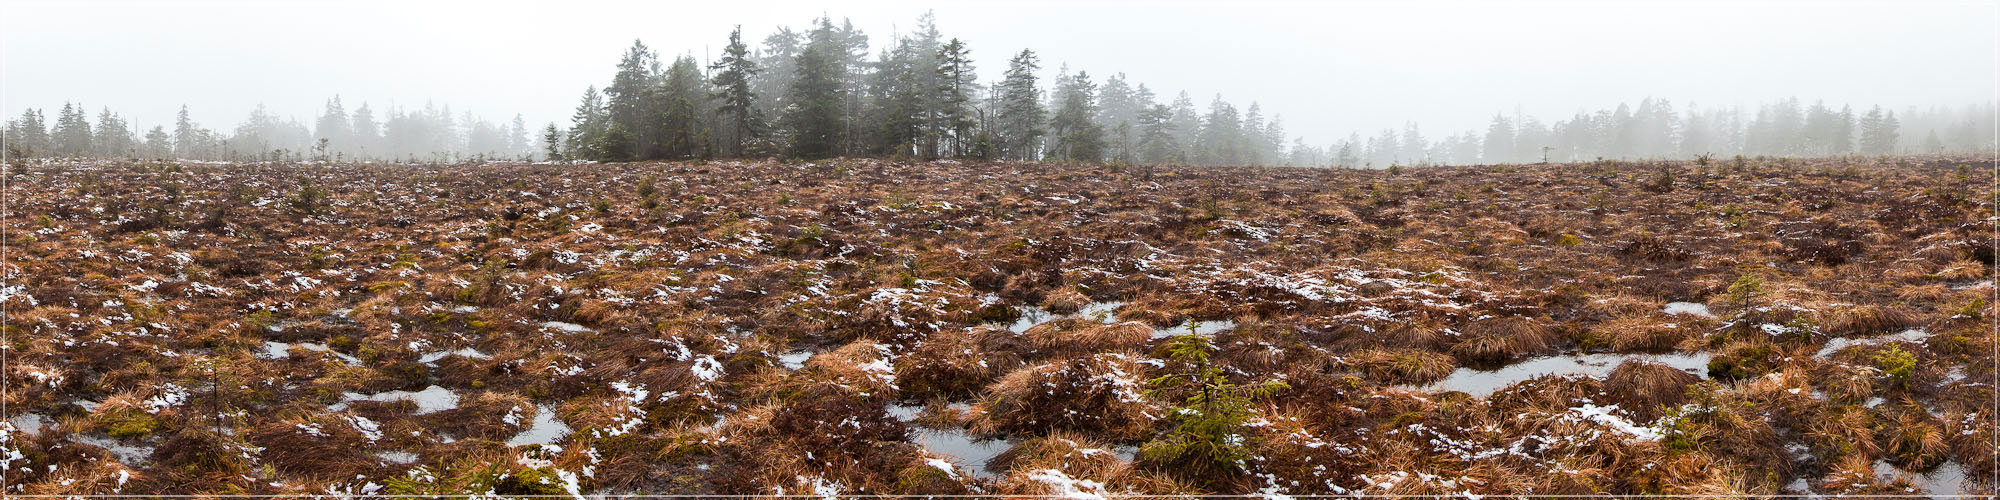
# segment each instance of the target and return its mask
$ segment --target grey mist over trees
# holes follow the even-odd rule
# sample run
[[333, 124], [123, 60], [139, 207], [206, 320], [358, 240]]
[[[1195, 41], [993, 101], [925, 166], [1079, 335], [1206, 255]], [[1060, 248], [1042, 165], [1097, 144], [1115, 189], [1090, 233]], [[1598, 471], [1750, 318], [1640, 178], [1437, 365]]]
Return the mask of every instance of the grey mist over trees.
[[365, 101], [349, 111], [339, 95], [326, 100], [324, 109], [309, 126], [294, 118], [275, 116], [260, 104], [232, 129], [213, 129], [195, 120], [192, 110], [183, 105], [170, 123], [155, 125], [143, 131], [107, 107], [98, 114], [93, 127], [81, 104], [65, 103], [50, 127], [41, 109], [29, 108], [0, 127], [10, 157], [174, 158], [217, 161], [274, 160], [339, 160], [456, 161], [476, 159], [529, 159], [534, 153], [526, 123], [518, 114], [509, 122], [495, 123], [467, 112], [454, 115], [449, 106], [428, 105], [412, 111], [393, 106], [380, 116]]
[[[211, 159], [332, 157], [433, 161], [480, 158], [589, 160], [852, 155], [1162, 163], [1371, 166], [1686, 156], [1692, 154], [1808, 155], [1990, 150], [1993, 61], [1978, 55], [1996, 39], [1983, 6], [1858, 4], [1825, 10], [1780, 3], [1691, 6], [1668, 2], [1475, 4], [1379, 3], [1240, 3], [1227, 6], [1122, 2], [1011, 5], [892, 2], [843, 6], [838, 13], [804, 2], [749, 5], [541, 5], [526, 9], [464, 9], [447, 5], [271, 3], [212, 9], [33, 1], [0, 6], [13, 19], [62, 19], [90, 15], [94, 30], [66, 30], [49, 23], [24, 23], [7, 31], [0, 97], [10, 140], [33, 155], [176, 156]], [[1719, 36], [1683, 37], [1689, 25]]]

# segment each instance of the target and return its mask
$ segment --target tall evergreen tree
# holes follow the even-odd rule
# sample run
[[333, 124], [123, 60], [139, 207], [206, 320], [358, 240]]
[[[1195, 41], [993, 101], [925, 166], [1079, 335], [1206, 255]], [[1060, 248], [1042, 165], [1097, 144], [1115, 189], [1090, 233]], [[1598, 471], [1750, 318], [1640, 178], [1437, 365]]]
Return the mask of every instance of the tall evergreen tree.
[[8, 127], [8, 155], [13, 156], [34, 156], [47, 154], [51, 148], [51, 141], [42, 112], [37, 109], [30, 108], [23, 111], [20, 118], [11, 122]]
[[1244, 161], [1242, 126], [1242, 121], [1236, 108], [1222, 99], [1218, 93], [1212, 101], [1209, 114], [1204, 118], [1200, 134], [1195, 141], [1194, 154], [1195, 162], [1204, 165], [1241, 165]]
[[963, 156], [967, 154], [972, 144], [974, 121], [973, 98], [972, 94], [977, 87], [975, 68], [970, 58], [970, 50], [958, 39], [954, 38], [939, 48], [934, 73], [937, 86], [934, 92], [938, 112], [930, 125], [931, 129], [937, 131], [952, 156]]
[[611, 124], [605, 109], [603, 97], [593, 85], [586, 90], [572, 116], [572, 127], [564, 149], [572, 159], [597, 159], [600, 153], [594, 149]]
[[605, 88], [606, 110], [611, 124], [623, 125], [624, 130], [636, 137], [634, 154], [650, 158], [660, 152], [660, 132], [656, 126], [661, 110], [650, 105], [647, 93], [660, 81], [660, 71], [657, 56], [639, 40], [635, 41], [620, 60], [611, 84]]
[[1168, 106], [1156, 104], [1138, 114], [1139, 130], [1138, 155], [1141, 161], [1150, 164], [1164, 164], [1176, 161], [1180, 150], [1172, 122], [1173, 112]]
[[1513, 123], [1503, 115], [1496, 114], [1488, 129], [1483, 142], [1484, 146], [1481, 159], [1485, 163], [1492, 164], [1512, 162], [1518, 160], [1514, 156], [1515, 142]]
[[1096, 162], [1102, 160], [1104, 155], [1104, 129], [1091, 118], [1096, 114], [1095, 97], [1096, 88], [1086, 72], [1080, 72], [1058, 83], [1056, 111], [1051, 118], [1049, 133], [1053, 139], [1048, 156], [1064, 161]]
[[651, 127], [660, 134], [656, 139], [660, 151], [670, 157], [705, 156], [710, 132], [701, 118], [706, 115], [708, 90], [695, 62], [691, 56], [682, 56], [677, 58], [667, 71], [665, 81], [658, 91], [657, 103], [653, 105], [654, 112], [659, 113], [660, 121]]
[[808, 41], [795, 60], [796, 75], [788, 92], [788, 102], [783, 121], [791, 137], [790, 152], [796, 156], [808, 158], [824, 158], [840, 154], [847, 129], [846, 111], [847, 93], [846, 81], [845, 44], [828, 20], [822, 19], [820, 25], [808, 37]]
[[111, 157], [126, 155], [136, 152], [136, 146], [132, 132], [122, 118], [112, 112], [107, 106], [101, 109], [93, 139], [93, 145], [100, 156]]
[[1202, 122], [1195, 103], [1186, 91], [1180, 91], [1171, 106], [1172, 116], [1170, 121], [1172, 130], [1175, 135], [1175, 143], [1181, 148], [1174, 163], [1188, 163], [1195, 158], [1194, 148], [1197, 145], [1202, 126]]
[[761, 49], [756, 56], [756, 65], [761, 71], [753, 75], [752, 83], [754, 94], [761, 97], [758, 103], [761, 113], [768, 117], [780, 116], [786, 104], [786, 95], [796, 74], [795, 62], [805, 43], [805, 36], [789, 27], [779, 27], [775, 32], [765, 38]]
[[164, 127], [156, 125], [146, 133], [144, 137], [143, 154], [148, 157], [155, 158], [165, 158], [171, 153], [172, 141]]
[[710, 67], [714, 74], [711, 83], [715, 89], [712, 97], [717, 103], [717, 111], [724, 123], [718, 129], [724, 145], [724, 155], [744, 155], [749, 142], [761, 136], [764, 125], [761, 111], [757, 108], [753, 82], [759, 73], [756, 62], [751, 58], [747, 46], [741, 41], [741, 25], [731, 32], [722, 57]]
[[999, 88], [1000, 102], [996, 118], [999, 138], [998, 150], [1003, 157], [1020, 160], [1033, 160], [1039, 158], [1040, 140], [1043, 135], [1044, 111], [1040, 102], [1040, 94], [1035, 73], [1039, 68], [1038, 58], [1031, 50], [1025, 49], [1012, 58]]
[[338, 95], [326, 101], [324, 110], [318, 119], [314, 131], [315, 140], [325, 140], [334, 150], [349, 151], [352, 146], [349, 142], [351, 123], [351, 118], [345, 110]]
[[350, 138], [350, 145], [342, 150], [361, 157], [370, 157], [372, 153], [380, 152], [380, 145], [382, 141], [381, 126], [376, 120], [372, 110], [368, 104], [365, 102], [350, 114], [350, 125], [347, 130]]
[[66, 102], [58, 117], [53, 133], [57, 153], [67, 156], [75, 156], [86, 155], [92, 153], [92, 132], [82, 107]]
[[543, 131], [541, 142], [545, 161], [557, 162], [565, 160], [562, 149], [564, 135], [562, 131], [551, 121]]

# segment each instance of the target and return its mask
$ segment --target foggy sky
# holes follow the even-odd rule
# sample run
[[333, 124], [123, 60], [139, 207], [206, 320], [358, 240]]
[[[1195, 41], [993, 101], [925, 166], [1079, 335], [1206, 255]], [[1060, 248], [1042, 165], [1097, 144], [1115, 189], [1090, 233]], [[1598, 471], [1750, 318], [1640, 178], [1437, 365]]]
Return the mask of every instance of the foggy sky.
[[822, 12], [851, 20], [871, 37], [871, 54], [889, 46], [893, 29], [907, 32], [925, 10], [934, 10], [943, 35], [968, 42], [983, 83], [997, 82], [1009, 55], [1029, 47], [1042, 57], [1045, 79], [1063, 65], [1090, 72], [1098, 83], [1116, 71], [1155, 90], [1163, 103], [1185, 89], [1203, 111], [1217, 92], [1241, 110], [1254, 101], [1283, 116], [1288, 133], [1325, 146], [1356, 131], [1365, 136], [1415, 120], [1431, 138], [1483, 127], [1496, 112], [1533, 114], [1546, 122], [1651, 96], [1671, 99], [1677, 108], [1753, 105], [1783, 97], [1893, 107], [1970, 104], [1995, 101], [2000, 2], [1668, 2], [1374, 3], [1302, 2], [869, 2], [829, 8], [818, 2], [601, 3], [583, 2], [118, 2], [1, 0], [0, 118], [13, 119], [26, 107], [40, 107], [51, 120], [64, 101], [82, 101], [93, 118], [106, 105], [141, 129], [167, 124], [183, 103], [205, 127], [229, 131], [258, 103], [310, 126], [326, 97], [339, 93], [350, 111], [366, 100], [381, 119], [392, 104], [411, 110], [432, 101], [500, 123], [522, 113], [532, 129], [552, 121], [564, 127], [583, 88], [607, 83], [621, 54], [637, 37], [663, 56], [688, 53], [703, 62], [719, 52], [731, 27], [740, 23], [753, 48], [778, 25], [802, 28]]

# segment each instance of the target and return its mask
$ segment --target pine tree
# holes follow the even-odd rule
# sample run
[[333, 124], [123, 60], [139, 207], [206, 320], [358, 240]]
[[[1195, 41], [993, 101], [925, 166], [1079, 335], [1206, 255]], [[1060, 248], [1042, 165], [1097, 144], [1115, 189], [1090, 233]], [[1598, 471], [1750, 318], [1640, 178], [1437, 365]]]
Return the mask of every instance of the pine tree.
[[802, 35], [788, 27], [779, 27], [777, 31], [765, 38], [762, 49], [757, 57], [755, 66], [762, 70], [752, 76], [753, 94], [762, 98], [758, 102], [759, 110], [765, 117], [780, 116], [788, 103], [786, 96], [796, 76], [796, 60], [805, 43]]
[[1222, 99], [1218, 93], [1212, 101], [1209, 114], [1205, 117], [1194, 148], [1194, 159], [1196, 163], [1206, 165], [1240, 165], [1244, 162], [1242, 128], [1242, 121], [1235, 107]]
[[1243, 164], [1254, 165], [1262, 165], [1268, 158], [1267, 145], [1263, 144], [1264, 134], [1264, 122], [1261, 106], [1254, 100], [1244, 112], [1241, 128], [1241, 135], [1244, 145], [1241, 152]]
[[646, 93], [659, 81], [659, 62], [653, 52], [640, 41], [636, 40], [621, 59], [611, 84], [604, 89], [606, 108], [610, 124], [622, 125], [625, 131], [636, 137], [632, 154], [646, 157], [654, 156], [660, 148], [656, 127], [660, 110], [649, 105]]
[[552, 121], [546, 127], [542, 135], [542, 143], [545, 161], [556, 162], [564, 161], [565, 159], [562, 153], [563, 133]]
[[1096, 89], [1086, 72], [1079, 72], [1058, 84], [1056, 113], [1052, 116], [1049, 131], [1053, 141], [1049, 153], [1051, 157], [1064, 161], [1097, 162], [1103, 160], [1104, 146], [1104, 128], [1091, 120], [1096, 111], [1094, 102]]
[[807, 158], [821, 158], [839, 155], [846, 133], [846, 105], [847, 99], [845, 45], [829, 21], [823, 20], [808, 38], [808, 42], [795, 59], [796, 76], [788, 92], [788, 102], [783, 122], [791, 136], [790, 153], [796, 156]]
[[939, 111], [931, 125], [931, 129], [939, 131], [952, 156], [963, 156], [968, 154], [975, 124], [972, 92], [977, 87], [976, 72], [970, 57], [970, 51], [963, 42], [954, 38], [940, 48], [936, 58], [935, 79], [938, 83], [935, 90], [936, 100]]
[[1133, 156], [1133, 151], [1138, 139], [1135, 135], [1139, 130], [1138, 115], [1144, 108], [1152, 106], [1150, 102], [1142, 103], [1127, 81], [1124, 74], [1120, 73], [1108, 78], [1100, 90], [1097, 101], [1097, 112], [1092, 120], [1110, 132], [1111, 156], [1124, 161], [1129, 161]]
[[750, 56], [747, 46], [741, 41], [741, 28], [739, 24], [731, 33], [722, 57], [711, 66], [714, 76], [710, 83], [716, 88], [711, 96], [718, 103], [717, 112], [724, 120], [724, 126], [719, 128], [724, 142], [724, 154], [737, 156], [745, 154], [747, 143], [760, 137], [764, 126], [762, 114], [756, 105], [756, 95], [751, 84], [760, 71]]
[[97, 154], [104, 157], [113, 157], [125, 155], [135, 152], [135, 147], [132, 132], [120, 117], [104, 106], [99, 116], [93, 141]]
[[525, 122], [523, 116], [517, 113], [509, 126], [507, 133], [507, 147], [506, 152], [510, 155], [525, 156], [533, 154], [528, 142], [528, 131], [525, 127]]
[[365, 102], [351, 114], [351, 124], [348, 130], [351, 145], [339, 149], [359, 157], [368, 157], [371, 151], [379, 149], [382, 141], [381, 132], [381, 126], [375, 119], [372, 111], [368, 104]]
[[666, 156], [678, 158], [703, 155], [711, 132], [705, 127], [701, 117], [706, 115], [708, 91], [705, 87], [706, 83], [700, 74], [695, 61], [689, 55], [677, 58], [667, 71], [665, 81], [658, 91], [657, 102], [652, 106], [660, 116], [660, 120], [652, 127], [661, 135], [655, 141]]
[[339, 150], [345, 150], [350, 147], [349, 141], [351, 124], [350, 117], [342, 105], [339, 96], [336, 95], [325, 103], [325, 109], [318, 119], [315, 129], [314, 135], [316, 139], [326, 141], [333, 148]]
[[595, 146], [600, 143], [601, 136], [608, 130], [610, 123], [604, 107], [603, 98], [593, 85], [584, 93], [572, 117], [572, 127], [564, 149], [570, 158], [592, 160], [599, 159], [601, 152], [595, 150]]
[[1180, 149], [1173, 129], [1172, 118], [1173, 112], [1168, 106], [1156, 104], [1139, 114], [1137, 118], [1140, 125], [1139, 156], [1142, 161], [1149, 164], [1161, 164], [1172, 163], [1176, 158]]
[[[1484, 147], [1481, 159], [1484, 163], [1493, 164], [1512, 162], [1517, 159], [1513, 157], [1514, 141], [1514, 130], [1512, 124], [1504, 115], [1495, 114], [1483, 141]], [[1622, 104], [1620, 110], [1625, 109]]]
[[1197, 144], [1202, 125], [1196, 106], [1190, 95], [1185, 91], [1180, 91], [1171, 107], [1173, 114], [1170, 121], [1175, 138], [1175, 142], [1180, 148], [1177, 157], [1173, 162], [1184, 164], [1192, 160], [1195, 156], [1194, 149]]
[[1044, 111], [1040, 102], [1040, 94], [1035, 73], [1039, 68], [1036, 55], [1030, 50], [1024, 49], [1012, 59], [999, 88], [1000, 103], [997, 115], [999, 138], [999, 153], [1006, 158], [1021, 160], [1033, 160], [1039, 157], [1040, 140], [1043, 135]]
[[144, 135], [144, 154], [150, 158], [163, 159], [171, 153], [171, 138], [162, 126], [155, 126]]
[[65, 156], [78, 156], [92, 153], [92, 132], [81, 106], [66, 102], [60, 113], [53, 133], [57, 152]]
[[902, 156], [918, 152], [927, 126], [926, 101], [935, 89], [924, 84], [934, 72], [922, 63], [929, 58], [921, 57], [916, 42], [909, 37], [898, 41], [893, 49], [883, 52], [875, 63], [868, 92], [874, 99], [872, 111], [867, 118], [869, 122], [876, 124], [873, 151]]
[[13, 156], [34, 156], [47, 154], [51, 148], [50, 138], [41, 110], [29, 108], [24, 110], [20, 118], [9, 123], [8, 131], [8, 155]]

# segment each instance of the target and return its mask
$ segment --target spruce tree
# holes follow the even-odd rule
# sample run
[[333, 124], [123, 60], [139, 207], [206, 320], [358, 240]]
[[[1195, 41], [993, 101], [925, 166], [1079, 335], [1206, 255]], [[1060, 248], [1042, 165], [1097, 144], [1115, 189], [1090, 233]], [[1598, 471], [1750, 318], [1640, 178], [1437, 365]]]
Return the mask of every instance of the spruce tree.
[[127, 155], [135, 151], [132, 132], [121, 118], [110, 111], [107, 106], [101, 109], [93, 139], [93, 145], [97, 154], [104, 157], [113, 157]]
[[80, 156], [92, 153], [92, 132], [81, 106], [66, 102], [60, 113], [53, 133], [56, 144], [56, 152], [65, 156]]
[[29, 108], [23, 111], [21, 118], [10, 123], [8, 130], [8, 146], [10, 155], [26, 156], [45, 155], [51, 150], [49, 134], [41, 110]]
[[1222, 99], [1221, 95], [1217, 94], [1211, 104], [1211, 109], [1203, 124], [1194, 149], [1194, 158], [1197, 163], [1207, 165], [1240, 165], [1244, 163], [1242, 127], [1242, 121], [1235, 107]]
[[677, 58], [666, 72], [665, 82], [660, 88], [655, 110], [661, 119], [654, 127], [659, 134], [657, 141], [664, 155], [677, 158], [704, 155], [710, 133], [700, 117], [706, 116], [708, 92], [705, 81], [697, 68], [697, 64], [690, 55]]
[[605, 105], [610, 124], [622, 125], [625, 131], [632, 134], [636, 139], [633, 153], [650, 156], [657, 151], [659, 146], [654, 125], [657, 120], [654, 115], [660, 111], [647, 104], [646, 93], [658, 81], [659, 63], [653, 52], [638, 39], [632, 45], [621, 59], [611, 84], [604, 89]]
[[1172, 162], [1177, 156], [1180, 148], [1175, 137], [1172, 121], [1172, 111], [1168, 106], [1156, 104], [1140, 113], [1137, 118], [1140, 124], [1139, 157], [1143, 162], [1150, 164], [1163, 164]]
[[562, 153], [563, 133], [552, 121], [545, 128], [541, 137], [544, 156], [544, 161], [556, 162], [565, 161]]
[[604, 108], [602, 95], [596, 90], [595, 86], [590, 86], [584, 93], [572, 117], [573, 126], [564, 149], [572, 159], [599, 159], [600, 152], [594, 150], [610, 124]]
[[998, 145], [999, 152], [1003, 157], [1020, 160], [1033, 160], [1038, 158], [1040, 140], [1043, 134], [1044, 111], [1041, 105], [1035, 72], [1039, 67], [1035, 54], [1030, 50], [1024, 49], [1012, 59], [999, 88], [1000, 102], [997, 115], [999, 138]]
[[1104, 129], [1092, 120], [1095, 110], [1095, 86], [1090, 80], [1087, 72], [1079, 72], [1059, 83], [1057, 111], [1051, 118], [1050, 133], [1054, 140], [1050, 150], [1050, 156], [1065, 161], [1097, 162], [1103, 159], [1104, 141]]
[[377, 122], [369, 105], [365, 102], [351, 113], [351, 122], [348, 132], [350, 139], [350, 143], [347, 147], [336, 148], [359, 157], [368, 157], [372, 153], [379, 152], [381, 140], [381, 125]]
[[936, 100], [939, 111], [931, 125], [932, 130], [938, 130], [952, 156], [965, 156], [970, 148], [975, 124], [972, 92], [977, 86], [975, 69], [970, 58], [970, 51], [963, 42], [954, 38], [940, 48], [936, 58], [935, 79], [938, 83], [935, 90]]
[[788, 92], [788, 103], [783, 121], [791, 137], [790, 153], [805, 158], [823, 158], [838, 155], [845, 136], [847, 91], [846, 84], [845, 45], [829, 22], [822, 20], [821, 25], [808, 37], [809, 41], [795, 60], [796, 76]]
[[159, 159], [165, 158], [171, 151], [171, 140], [164, 127], [156, 125], [144, 135], [144, 154], [149, 157]]
[[739, 24], [731, 33], [722, 57], [710, 67], [714, 74], [711, 83], [715, 89], [711, 96], [717, 103], [717, 113], [725, 121], [719, 129], [724, 145], [724, 155], [739, 156], [745, 153], [747, 143], [761, 136], [763, 125], [762, 114], [756, 105], [756, 97], [752, 84], [759, 72], [756, 62], [751, 59], [748, 48], [741, 40], [741, 27]]

